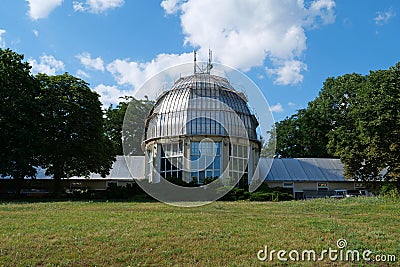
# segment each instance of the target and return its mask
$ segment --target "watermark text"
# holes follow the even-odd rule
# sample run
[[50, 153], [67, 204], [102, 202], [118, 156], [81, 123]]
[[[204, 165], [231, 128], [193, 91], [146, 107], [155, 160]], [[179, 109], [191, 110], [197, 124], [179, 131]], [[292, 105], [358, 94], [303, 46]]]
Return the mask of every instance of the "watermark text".
[[261, 261], [280, 261], [284, 262], [291, 261], [305, 261], [312, 262], [329, 260], [332, 261], [360, 262], [361, 261], [369, 262], [373, 261], [378, 262], [396, 262], [396, 255], [388, 254], [375, 254], [370, 250], [354, 250], [346, 249], [347, 245], [347, 241], [344, 239], [339, 239], [336, 244], [336, 247], [334, 248], [329, 247], [320, 251], [318, 251], [311, 249], [310, 250], [306, 249], [301, 251], [293, 249], [294, 250], [288, 250], [280, 249], [278, 250], [269, 248], [266, 244], [263, 249], [262, 249], [257, 252], [257, 258]]

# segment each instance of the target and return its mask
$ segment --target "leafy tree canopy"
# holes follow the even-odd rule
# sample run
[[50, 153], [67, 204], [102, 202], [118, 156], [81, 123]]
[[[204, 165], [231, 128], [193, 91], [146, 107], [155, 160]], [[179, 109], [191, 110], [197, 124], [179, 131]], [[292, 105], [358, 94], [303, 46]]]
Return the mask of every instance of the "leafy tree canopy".
[[40, 104], [43, 108], [44, 120], [42, 126], [44, 139], [43, 148], [43, 152], [41, 158], [42, 166], [47, 168], [47, 174], [52, 174], [56, 180], [73, 176], [87, 176], [92, 172], [101, 174], [103, 176], [107, 175], [115, 158], [110, 140], [104, 135], [103, 120], [103, 114], [98, 94], [90, 89], [87, 83], [66, 73], [62, 75], [50, 76], [43, 74], [38, 74], [36, 78], [40, 84]]
[[328, 148], [333, 152], [335, 156], [339, 156], [345, 165], [345, 175], [359, 178], [363, 180], [374, 180], [382, 178], [387, 180], [400, 182], [400, 72], [400, 62], [387, 70], [371, 71], [365, 78], [363, 83], [357, 89], [348, 106], [348, 112], [346, 118], [346, 122], [341, 124], [333, 131], [329, 133], [329, 140]]
[[[144, 154], [141, 148], [142, 139], [144, 134], [145, 121], [149, 112], [154, 105], [154, 102], [147, 99], [143, 100], [138, 100], [130, 96], [125, 96], [119, 104], [115, 107], [111, 106], [106, 110], [105, 127], [106, 134], [113, 144], [115, 155], [123, 155], [123, 150], [122, 141], [124, 138], [125, 149], [130, 151], [129, 155], [142, 155]], [[127, 125], [123, 128], [124, 119]]]
[[40, 115], [37, 103], [38, 91], [37, 83], [30, 73], [30, 67], [28, 63], [23, 61], [25, 56], [16, 53], [8, 49], [0, 49], [0, 151], [0, 174], [3, 176], [10, 176], [16, 179], [23, 179], [26, 177], [35, 177], [36, 173], [34, 166], [38, 165], [37, 154], [40, 147], [41, 137], [38, 131], [38, 123]]
[[365, 181], [383, 179], [400, 182], [400, 67], [400, 63], [386, 70], [371, 71], [368, 75], [348, 74], [334, 78], [327, 78], [322, 89], [316, 99], [310, 102], [306, 109], [298, 110], [296, 114], [282, 121], [276, 123], [277, 147], [277, 153], [284, 157], [339, 157], [345, 166], [345, 176], [360, 179]]

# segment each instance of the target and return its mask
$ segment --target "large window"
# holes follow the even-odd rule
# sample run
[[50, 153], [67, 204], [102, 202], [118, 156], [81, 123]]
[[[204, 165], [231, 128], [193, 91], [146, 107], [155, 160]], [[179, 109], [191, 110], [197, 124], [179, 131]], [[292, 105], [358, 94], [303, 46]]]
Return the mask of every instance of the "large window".
[[239, 179], [244, 176], [246, 177], [247, 176], [248, 168], [248, 161], [249, 157], [248, 146], [241, 145], [237, 144], [231, 144], [230, 149], [229, 171], [229, 176], [235, 180]]
[[161, 163], [160, 169], [160, 173], [163, 178], [173, 177], [182, 179], [182, 170], [183, 150], [182, 143], [172, 143], [166, 144], [161, 145], [161, 155], [160, 159]]
[[203, 184], [205, 178], [218, 178], [221, 173], [221, 142], [191, 142], [191, 176], [192, 180], [196, 181], [200, 184]]

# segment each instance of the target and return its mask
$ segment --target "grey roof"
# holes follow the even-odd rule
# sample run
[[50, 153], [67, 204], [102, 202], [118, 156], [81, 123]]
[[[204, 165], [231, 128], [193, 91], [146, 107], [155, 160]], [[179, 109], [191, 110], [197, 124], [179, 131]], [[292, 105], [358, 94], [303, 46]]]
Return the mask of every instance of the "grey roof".
[[[269, 158], [260, 158], [260, 176], [265, 178], [266, 181], [331, 181], [329, 182], [337, 181], [349, 181], [344, 176], [344, 167], [339, 159], [315, 158], [277, 158], [273, 159]], [[269, 173], [268, 171], [268, 167], [271, 166]]]
[[[116, 179], [119, 180], [123, 180], [144, 179], [144, 172], [145, 156], [117, 156], [116, 160], [113, 164], [109, 174], [105, 177], [101, 177], [101, 174], [92, 173], [87, 177], [81, 177], [75, 176], [67, 179], [83, 179], [106, 180], [112, 180]], [[51, 179], [52, 177], [45, 174], [46, 170], [40, 167], [37, 167], [37, 172], [36, 179]], [[135, 171], [131, 174], [128, 168], [128, 164], [130, 165], [130, 169]], [[8, 179], [11, 177], [6, 177], [4, 178]]]
[[[116, 156], [116, 160], [113, 164], [109, 174], [104, 178], [99, 174], [92, 173], [88, 178], [93, 179], [120, 179], [118, 180], [126, 179], [130, 180], [135, 179], [139, 179], [144, 177], [144, 172], [145, 156]], [[82, 177], [72, 177], [69, 179], [82, 179]], [[130, 169], [135, 171], [132, 174], [129, 170]], [[128, 169], [128, 165], [131, 167]]]

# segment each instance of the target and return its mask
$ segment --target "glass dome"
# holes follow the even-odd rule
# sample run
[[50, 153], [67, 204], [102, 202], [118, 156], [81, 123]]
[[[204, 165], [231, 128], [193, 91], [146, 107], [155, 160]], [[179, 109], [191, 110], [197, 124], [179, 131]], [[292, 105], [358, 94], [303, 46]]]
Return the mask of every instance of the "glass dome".
[[242, 93], [235, 90], [226, 78], [204, 73], [198, 73], [193, 75], [181, 78], [175, 82], [171, 90], [165, 92], [159, 96], [154, 107], [149, 114], [145, 126], [145, 142], [160, 138], [199, 135], [242, 137], [251, 140], [257, 141], [256, 129], [258, 126], [258, 121], [251, 112], [247, 104], [246, 96]]

